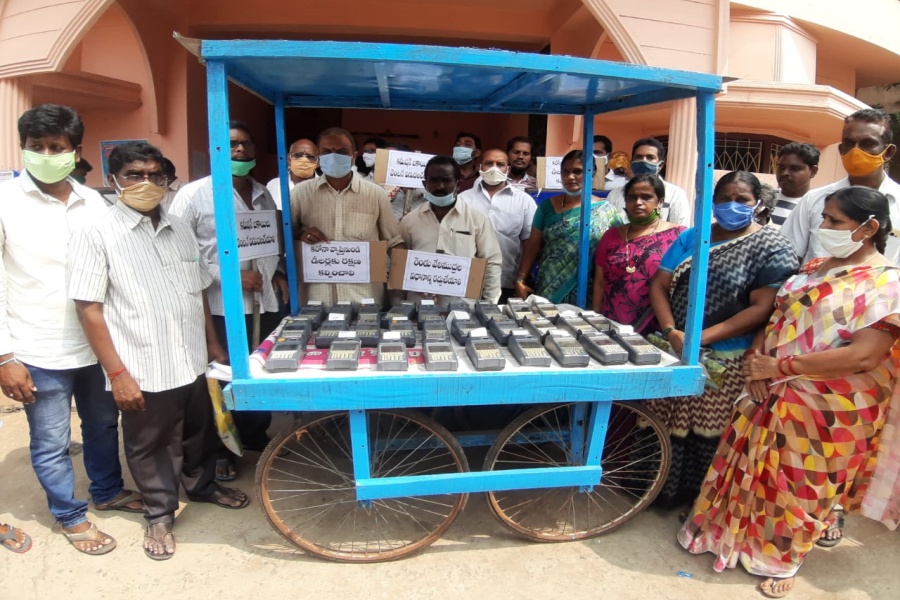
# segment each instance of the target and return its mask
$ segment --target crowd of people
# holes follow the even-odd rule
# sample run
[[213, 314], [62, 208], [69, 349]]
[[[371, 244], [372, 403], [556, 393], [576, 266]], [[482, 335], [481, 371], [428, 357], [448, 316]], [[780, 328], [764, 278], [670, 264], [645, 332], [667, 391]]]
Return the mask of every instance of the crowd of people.
[[[672, 467], [656, 504], [681, 510], [680, 543], [691, 552], [713, 552], [717, 571], [741, 563], [749, 572], [766, 578], [759, 589], [769, 597], [787, 595], [805, 555], [816, 545], [835, 545], [843, 535], [843, 513], [856, 509], [895, 528], [900, 520], [900, 410], [889, 410], [900, 366], [900, 242], [892, 229], [900, 220], [900, 186], [883, 169], [896, 151], [887, 114], [868, 108], [846, 118], [839, 148], [847, 179], [812, 190], [820, 153], [808, 143], [788, 143], [777, 153], [777, 189], [767, 189], [752, 172], [727, 172], [715, 185], [701, 345], [705, 359], [720, 364], [724, 375], [697, 396], [646, 400], [665, 424], [672, 441]], [[88, 520], [88, 503], [77, 498], [69, 447], [71, 398], [81, 421], [85, 463], [93, 509], [141, 512], [147, 521], [143, 544], [146, 556], [159, 561], [175, 555], [174, 524], [180, 486], [191, 500], [236, 510], [250, 503], [245, 492], [219, 484], [237, 477], [236, 464], [215, 433], [205, 373], [208, 360], [228, 360], [211, 177], [173, 187], [174, 167], [155, 146], [137, 141], [114, 148], [108, 160], [108, 183], [118, 198], [113, 206], [73, 177], [85, 130], [75, 110], [59, 105], [43, 105], [23, 113], [18, 125], [25, 172], [0, 186], [0, 388], [26, 407], [33, 467], [62, 533], [81, 553], [106, 554], [117, 543]], [[374, 183], [377, 149], [411, 150], [373, 137], [359, 146], [353, 134], [335, 126], [289, 147], [287, 199], [277, 178], [264, 185], [253, 178], [257, 146], [246, 124], [229, 124], [234, 210], [290, 210], [296, 239], [308, 245], [334, 241], [384, 241], [386, 246], [485, 259], [486, 269], [480, 298], [496, 302], [534, 294], [556, 303], [576, 304], [581, 215], [587, 214], [592, 260], [587, 307], [645, 334], [657, 333], [675, 355], [682, 354], [688, 309], [697, 299], [690, 286], [696, 237], [687, 192], [662, 178], [667, 149], [654, 137], [635, 140], [629, 157], [602, 135], [595, 137], [593, 156], [574, 149], [561, 159], [562, 192], [536, 204], [533, 143], [516, 136], [503, 148], [484, 148], [478, 135], [461, 131], [449, 153], [428, 159], [420, 189]], [[284, 316], [290, 295], [283, 260], [273, 257], [240, 263], [249, 352]], [[300, 298], [332, 304], [370, 299], [383, 307], [402, 298], [379, 283], [301, 283]], [[268, 442], [269, 413], [240, 411], [234, 414], [245, 448], [261, 451]], [[608, 164], [603, 194], [584, 195], [585, 170], [604, 163]], [[1, 525], [0, 545], [24, 553], [32, 542], [19, 528]], [[126, 461], [138, 490], [125, 489], [117, 453], [120, 414]], [[406, 294], [446, 304], [451, 298]]]

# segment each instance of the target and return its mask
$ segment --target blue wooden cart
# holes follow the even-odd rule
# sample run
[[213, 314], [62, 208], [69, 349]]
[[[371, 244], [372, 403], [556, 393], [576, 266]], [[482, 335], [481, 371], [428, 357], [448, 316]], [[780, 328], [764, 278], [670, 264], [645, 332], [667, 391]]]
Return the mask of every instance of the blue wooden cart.
[[[722, 84], [717, 76], [572, 57], [432, 46], [272, 40], [179, 40], [205, 62], [207, 73], [210, 150], [225, 312], [234, 378], [224, 394], [235, 410], [303, 411], [304, 417], [275, 438], [261, 458], [257, 473], [260, 503], [268, 520], [282, 536], [306, 551], [330, 559], [357, 562], [388, 560], [419, 550], [440, 537], [464, 507], [469, 492], [485, 492], [492, 511], [504, 526], [530, 539], [548, 541], [584, 539], [616, 528], [645, 507], [658, 492], [668, 470], [668, 437], [655, 418], [635, 400], [697, 394], [705, 382], [698, 360], [710, 232], [714, 96]], [[247, 347], [240, 283], [229, 153], [229, 79], [274, 105], [282, 196], [288, 199], [284, 113], [286, 107], [324, 107], [574, 115], [583, 116], [584, 155], [591, 156], [595, 114], [692, 97], [697, 99], [698, 172], [695, 223], [699, 230], [690, 284], [693, 291], [682, 362], [668, 367], [525, 370], [514, 368], [488, 373], [461, 372], [385, 374], [355, 373], [338, 377], [325, 371], [298, 378], [252, 378], [248, 357], [238, 349]], [[534, 405], [498, 433], [469, 432], [453, 435], [429, 416], [434, 409], [509, 404]], [[579, 303], [584, 305], [588, 267], [588, 200], [582, 203], [582, 240], [579, 267]], [[462, 446], [489, 446], [482, 470], [471, 471]], [[284, 239], [293, 240], [289, 211], [284, 211]], [[585, 165], [585, 195], [592, 189], [592, 168]], [[291, 290], [297, 290], [296, 269], [288, 268]], [[287, 261], [294, 265], [293, 246], [286, 244]], [[299, 308], [295, 293], [291, 309]]]

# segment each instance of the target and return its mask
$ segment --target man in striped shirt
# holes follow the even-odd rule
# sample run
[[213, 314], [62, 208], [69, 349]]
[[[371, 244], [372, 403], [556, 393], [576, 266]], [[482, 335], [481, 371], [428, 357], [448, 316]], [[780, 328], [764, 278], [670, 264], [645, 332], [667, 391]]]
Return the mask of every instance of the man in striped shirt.
[[148, 524], [143, 543], [145, 554], [156, 561], [170, 558], [176, 550], [173, 529], [180, 480], [190, 500], [213, 503], [226, 508], [244, 508], [250, 500], [241, 490], [220, 487], [215, 481], [216, 436], [211, 404], [204, 374], [208, 359], [225, 360], [225, 352], [219, 345], [204, 292], [213, 279], [201, 260], [198, 243], [189, 225], [159, 208], [166, 189], [162, 155], [154, 146], [138, 142], [116, 147], [109, 157], [109, 184], [117, 190], [119, 200], [105, 216], [75, 235], [69, 249], [69, 297], [75, 301], [77, 313], [91, 346], [107, 374], [108, 387], [121, 411], [125, 453], [134, 480], [144, 496]]
[[775, 207], [771, 215], [771, 220], [779, 229], [791, 212], [809, 191], [812, 178], [817, 174], [820, 155], [819, 151], [812, 145], [807, 143], [793, 142], [784, 146], [778, 151], [777, 158], [776, 176], [778, 185]]

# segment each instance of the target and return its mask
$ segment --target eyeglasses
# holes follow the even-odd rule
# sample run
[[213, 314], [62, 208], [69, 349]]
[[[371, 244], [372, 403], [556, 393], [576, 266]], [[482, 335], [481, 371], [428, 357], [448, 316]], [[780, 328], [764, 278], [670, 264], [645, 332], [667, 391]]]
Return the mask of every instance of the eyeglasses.
[[255, 147], [255, 142], [248, 140], [231, 140], [230, 145], [231, 149], [235, 149], [240, 146], [243, 146], [247, 150], [253, 150]]
[[155, 185], [163, 187], [167, 186], [168, 180], [164, 174], [141, 174], [131, 173], [133, 174], [121, 175], [114, 175], [121, 181], [127, 182], [128, 186], [139, 184], [146, 180]]
[[296, 152], [289, 155], [292, 160], [299, 160], [305, 158], [311, 161], [316, 162], [318, 159], [318, 157], [311, 154], [300, 152]]

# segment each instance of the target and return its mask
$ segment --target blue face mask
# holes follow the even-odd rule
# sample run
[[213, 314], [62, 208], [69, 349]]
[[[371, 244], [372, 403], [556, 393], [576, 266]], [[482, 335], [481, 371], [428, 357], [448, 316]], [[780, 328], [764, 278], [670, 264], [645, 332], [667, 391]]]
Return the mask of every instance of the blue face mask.
[[453, 152], [452, 156], [455, 161], [460, 165], [468, 163], [472, 161], [472, 157], [474, 150], [470, 148], [462, 146], [458, 146], [453, 148]]
[[320, 154], [319, 161], [319, 166], [321, 170], [326, 176], [338, 179], [347, 176], [351, 171], [353, 157], [336, 153]]
[[713, 210], [713, 214], [719, 226], [728, 231], [736, 231], [747, 227], [752, 223], [756, 209], [759, 205], [759, 201], [755, 206], [748, 206], [739, 202], [733, 201], [714, 205]]
[[657, 163], [640, 160], [640, 161], [631, 161], [631, 169], [634, 176], [643, 175], [658, 175], [660, 167], [660, 163]]
[[573, 191], [566, 188], [563, 188], [564, 193], [568, 196], [573, 197], [581, 197], [583, 192], [583, 189], [578, 189]]
[[453, 205], [456, 200], [456, 193], [454, 192], [444, 196], [437, 196], [431, 193], [427, 190], [423, 190], [423, 194], [426, 200], [432, 205], [440, 207], [445, 207]]

